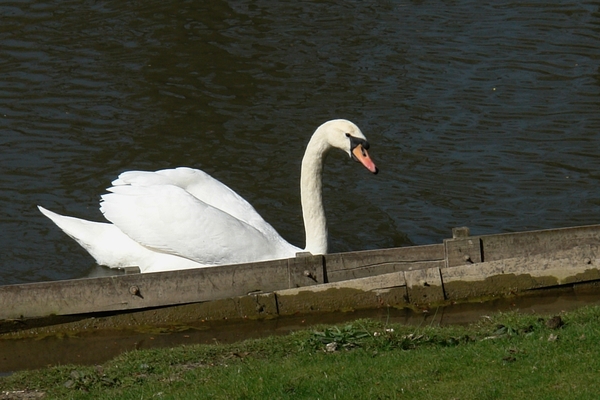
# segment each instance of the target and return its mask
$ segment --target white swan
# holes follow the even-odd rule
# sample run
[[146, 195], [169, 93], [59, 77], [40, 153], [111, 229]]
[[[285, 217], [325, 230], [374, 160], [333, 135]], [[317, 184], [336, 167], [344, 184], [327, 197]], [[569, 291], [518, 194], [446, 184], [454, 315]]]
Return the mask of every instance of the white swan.
[[322, 168], [328, 150], [335, 147], [343, 150], [373, 173], [379, 172], [367, 152], [369, 145], [359, 128], [348, 120], [333, 120], [323, 124], [316, 130], [308, 144], [302, 161], [301, 178], [301, 199], [306, 235], [306, 246], [304, 250], [288, 243], [256, 211], [251, 205], [228, 187], [202, 171], [188, 168], [167, 169], [154, 172], [130, 171], [120, 174], [102, 198], [100, 209], [111, 223], [99, 223], [56, 214], [39, 206], [40, 211], [89, 252], [99, 264], [114, 268], [137, 266], [144, 273], [250, 262], [294, 257], [297, 252], [307, 251], [313, 254], [325, 254], [327, 250], [327, 229], [322, 200]]

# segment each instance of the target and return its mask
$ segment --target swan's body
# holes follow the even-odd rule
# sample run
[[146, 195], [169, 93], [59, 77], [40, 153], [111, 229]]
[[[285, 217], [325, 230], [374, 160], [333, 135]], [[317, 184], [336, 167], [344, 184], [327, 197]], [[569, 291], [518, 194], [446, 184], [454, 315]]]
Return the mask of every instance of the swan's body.
[[100, 209], [111, 223], [98, 223], [60, 215], [39, 207], [40, 211], [89, 252], [99, 264], [115, 268], [138, 266], [141, 272], [154, 272], [277, 259], [294, 257], [299, 251], [307, 251], [313, 254], [325, 254], [327, 250], [327, 229], [321, 194], [321, 180], [323, 163], [328, 150], [334, 147], [341, 148], [375, 174], [378, 170], [367, 154], [368, 142], [357, 126], [347, 120], [334, 120], [321, 125], [314, 133], [308, 145], [302, 162], [301, 181], [301, 196], [306, 235], [306, 249], [301, 249], [288, 243], [256, 211], [251, 205], [228, 187], [202, 171], [189, 168], [170, 169], [153, 172], [131, 171], [122, 173], [102, 198]]

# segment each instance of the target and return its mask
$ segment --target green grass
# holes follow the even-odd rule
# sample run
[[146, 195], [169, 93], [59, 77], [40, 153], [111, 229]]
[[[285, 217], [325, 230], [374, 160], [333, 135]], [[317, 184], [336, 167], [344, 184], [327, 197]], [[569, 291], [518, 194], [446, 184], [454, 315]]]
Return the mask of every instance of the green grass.
[[586, 307], [561, 315], [565, 325], [555, 330], [546, 325], [547, 317], [513, 313], [497, 315], [466, 327], [417, 327], [390, 325], [364, 320], [333, 327], [321, 327], [285, 336], [248, 341], [231, 345], [202, 345], [139, 351], [124, 354], [101, 366], [66, 366], [19, 373], [0, 379], [0, 393], [15, 390], [37, 390], [50, 399], [357, 399], [600, 399], [600, 307]]

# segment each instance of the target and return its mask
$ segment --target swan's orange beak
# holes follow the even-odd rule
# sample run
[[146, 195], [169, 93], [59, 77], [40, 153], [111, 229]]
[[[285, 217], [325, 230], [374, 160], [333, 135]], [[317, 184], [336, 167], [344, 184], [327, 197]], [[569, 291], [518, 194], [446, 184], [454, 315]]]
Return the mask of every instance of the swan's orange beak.
[[367, 151], [362, 144], [357, 144], [352, 151], [352, 156], [355, 160], [359, 162], [364, 166], [371, 172], [374, 174], [378, 174], [378, 169], [370, 157]]

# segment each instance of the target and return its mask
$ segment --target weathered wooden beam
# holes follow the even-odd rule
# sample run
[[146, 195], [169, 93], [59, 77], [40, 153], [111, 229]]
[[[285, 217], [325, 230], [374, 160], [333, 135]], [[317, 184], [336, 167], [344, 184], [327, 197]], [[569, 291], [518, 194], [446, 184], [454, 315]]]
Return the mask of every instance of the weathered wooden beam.
[[[135, 310], [164, 306], [203, 302], [235, 298], [249, 294], [263, 298], [268, 302], [261, 307], [271, 310], [282, 307], [292, 313], [289, 301], [279, 304], [276, 296], [263, 294], [289, 289], [315, 286], [313, 293], [320, 293], [318, 287], [328, 290], [351, 290], [366, 293], [368, 305], [376, 301], [389, 303], [409, 301], [414, 304], [492, 295], [507, 292], [598, 279], [597, 247], [600, 242], [600, 225], [593, 226], [482, 236], [469, 236], [468, 228], [455, 228], [452, 238], [441, 244], [335, 254], [322, 256], [300, 255], [292, 259], [149, 274], [139, 274], [31, 284], [0, 286], [0, 320], [93, 313], [108, 311]], [[352, 285], [366, 283], [381, 285], [383, 291], [358, 289]], [[387, 290], [385, 279], [402, 276], [405, 282], [400, 285], [391, 281], [392, 289]], [[241, 313], [253, 306], [251, 302], [243, 306], [237, 305]]]
[[325, 269], [328, 282], [337, 282], [394, 272], [440, 267], [445, 264], [444, 246], [441, 244], [431, 245], [406, 247], [333, 254], [325, 255]]
[[[379, 275], [391, 272], [442, 266], [444, 262], [442, 244], [394, 249], [367, 251], [324, 256], [300, 255], [295, 258], [284, 260], [147, 274], [135, 274], [105, 277], [18, 285], [0, 286], [0, 319], [29, 318], [52, 315], [67, 315], [111, 311], [130, 310], [224, 299], [254, 293], [265, 293], [280, 290]], [[327, 271], [324, 266], [325, 262], [330, 267]]]
[[482, 261], [481, 248], [481, 242], [479, 237], [462, 237], [460, 238], [444, 240], [444, 244], [446, 253], [446, 267], [451, 267], [459, 265], [468, 265], [481, 262]]
[[404, 272], [406, 281], [408, 298], [409, 302], [415, 305], [433, 303], [439, 303], [445, 300], [445, 294], [439, 266], [438, 267], [423, 269]]
[[376, 308], [384, 306], [400, 306], [409, 302], [406, 292], [406, 282], [403, 271], [339, 282], [335, 282], [312, 286], [275, 291], [279, 315], [290, 315], [298, 313], [345, 311], [359, 309]]
[[470, 236], [468, 227], [453, 228], [453, 238], [444, 240], [446, 253], [447, 267], [462, 265], [467, 265], [484, 261], [492, 261], [510, 258], [525, 257], [544, 254], [562, 250], [567, 250], [580, 245], [600, 243], [600, 225], [585, 226], [501, 234]]
[[128, 275], [4, 286], [0, 286], [0, 319], [26, 318], [53, 315], [62, 315], [136, 309], [214, 300], [244, 295], [249, 293], [270, 292], [281, 289], [323, 283], [322, 256], [273, 261], [157, 273]]
[[464, 300], [462, 299], [502, 296], [528, 290], [600, 279], [600, 250], [598, 245], [583, 245], [566, 250], [534, 256], [510, 258], [469, 265], [464, 265], [441, 269], [441, 274], [446, 298], [450, 300]]
[[585, 226], [523, 232], [480, 236], [481, 242], [483, 261], [494, 261], [509, 258], [527, 257], [556, 251], [567, 250], [574, 247], [589, 244], [595, 244], [600, 243], [600, 225]]
[[318, 255], [314, 256], [309, 253], [301, 253], [296, 258], [288, 259], [289, 276], [290, 280], [288, 286], [290, 288], [300, 287], [317, 284], [321, 284], [325, 282], [325, 275], [323, 265], [324, 261], [322, 255]]

